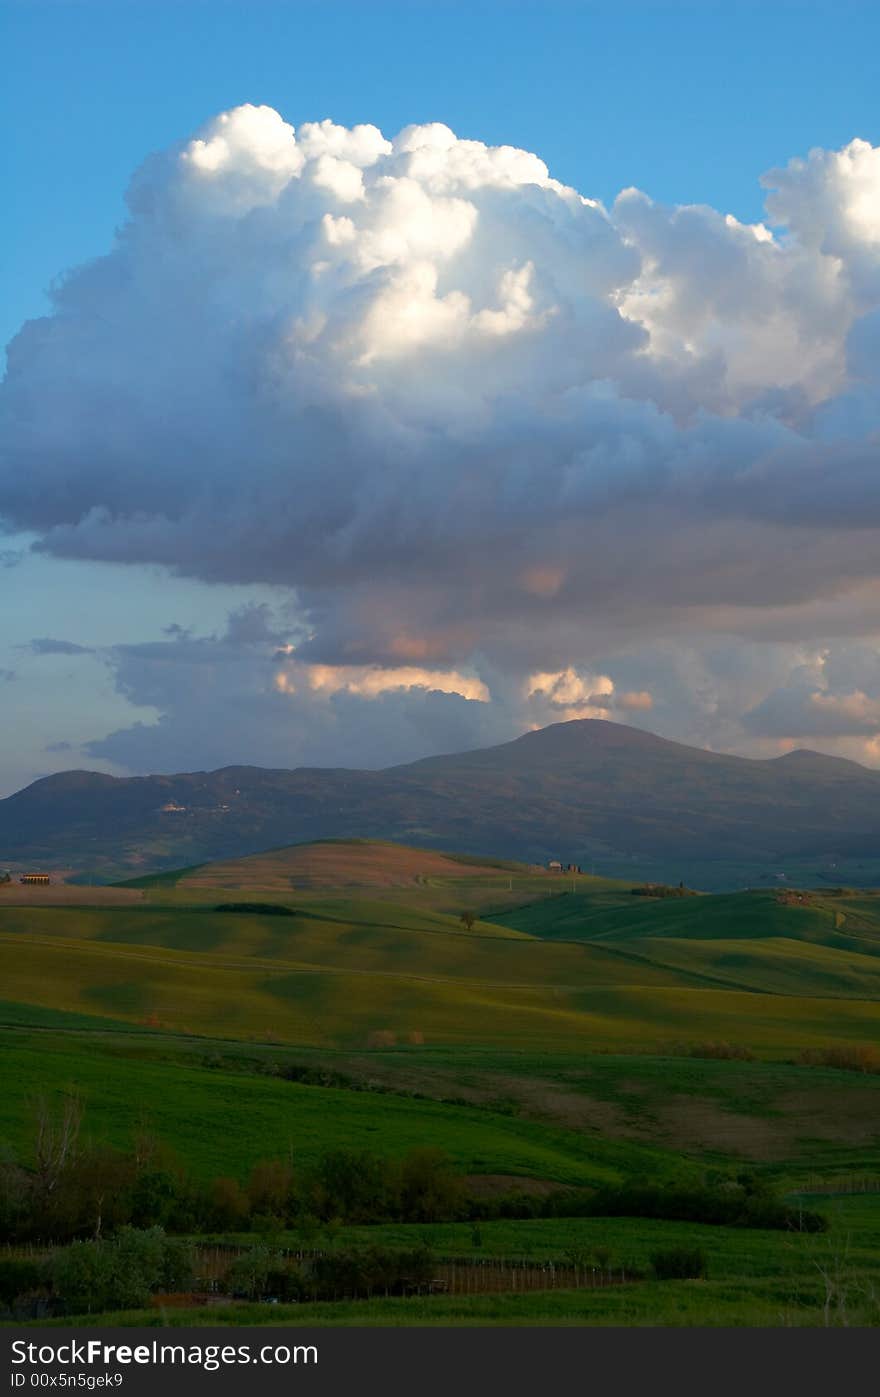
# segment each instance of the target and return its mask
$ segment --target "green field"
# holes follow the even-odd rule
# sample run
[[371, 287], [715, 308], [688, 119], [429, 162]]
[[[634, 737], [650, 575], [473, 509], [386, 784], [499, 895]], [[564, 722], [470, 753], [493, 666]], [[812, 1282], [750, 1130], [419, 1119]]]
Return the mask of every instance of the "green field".
[[[480, 1249], [474, 1250], [472, 1227], [460, 1224], [408, 1227], [345, 1228], [336, 1233], [333, 1246], [374, 1242], [405, 1247], [428, 1240], [439, 1255], [471, 1261], [496, 1257], [563, 1263], [574, 1255], [588, 1258], [596, 1248], [604, 1249], [603, 1263], [612, 1274], [621, 1267], [643, 1271], [647, 1280], [607, 1288], [415, 1298], [267, 1306], [248, 1305], [180, 1312], [152, 1309], [92, 1317], [86, 1322], [128, 1325], [225, 1324], [366, 1325], [457, 1325], [776, 1326], [873, 1325], [880, 1323], [880, 1194], [851, 1197], [808, 1197], [807, 1204], [824, 1206], [832, 1225], [824, 1236], [751, 1232], [689, 1224], [611, 1218], [488, 1222], [480, 1225]], [[700, 1247], [709, 1258], [707, 1279], [659, 1283], [650, 1279], [650, 1258], [656, 1250], [673, 1246]], [[297, 1246], [297, 1235], [287, 1234], [273, 1238], [273, 1244]]]
[[546, 882], [517, 910], [488, 912], [466, 929], [457, 915], [436, 905], [451, 900], [496, 902], [508, 889], [465, 879], [463, 887], [434, 882], [405, 890], [408, 900], [290, 893], [291, 917], [215, 911], [228, 892], [197, 889], [188, 903], [182, 882], [168, 904], [160, 881], [146, 902], [122, 907], [11, 906], [2, 910], [0, 941], [6, 999], [65, 1012], [98, 1015], [173, 1032], [350, 1048], [369, 1045], [378, 1033], [437, 1046], [530, 1046], [543, 1051], [650, 1050], [671, 1038], [721, 1038], [775, 1057], [835, 1041], [864, 1042], [880, 1038], [880, 899], [819, 897], [807, 907], [783, 905], [768, 893], [663, 900], [633, 897], [628, 888], [601, 883], [595, 890], [547, 896]]
[[[216, 888], [207, 867], [142, 881], [144, 900], [123, 905], [0, 906], [3, 1000], [0, 1004], [0, 1141], [24, 1163], [31, 1157], [38, 1097], [57, 1107], [71, 1091], [82, 1100], [88, 1137], [124, 1148], [147, 1127], [199, 1176], [245, 1178], [255, 1159], [285, 1156], [303, 1167], [327, 1149], [346, 1145], [393, 1157], [419, 1145], [437, 1146], [467, 1177], [581, 1187], [635, 1179], [699, 1179], [708, 1171], [756, 1170], [779, 1190], [839, 1188], [880, 1179], [880, 1075], [802, 1063], [804, 1050], [857, 1049], [880, 1041], [880, 896], [824, 891], [798, 898], [773, 891], [663, 898], [634, 896], [630, 884], [586, 877], [556, 878], [512, 864], [423, 871], [417, 851], [375, 847], [359, 842], [349, 869], [343, 843], [329, 851], [259, 856], [250, 885], [247, 859], [226, 865]], [[710, 1281], [627, 1287], [595, 1295], [499, 1296], [413, 1301], [315, 1307], [315, 1322], [437, 1322], [684, 1323], [808, 1323], [819, 1271], [804, 1262], [806, 1241], [713, 1227]], [[683, 1225], [623, 1218], [487, 1223], [484, 1247], [547, 1256], [584, 1228], [638, 1265], [655, 1233], [674, 1241]], [[850, 1265], [867, 1286], [878, 1252], [876, 1198], [837, 1202], [833, 1232]], [[448, 1252], [467, 1247], [470, 1230], [454, 1223], [438, 1240]], [[291, 915], [217, 909], [232, 902], [281, 904]]]

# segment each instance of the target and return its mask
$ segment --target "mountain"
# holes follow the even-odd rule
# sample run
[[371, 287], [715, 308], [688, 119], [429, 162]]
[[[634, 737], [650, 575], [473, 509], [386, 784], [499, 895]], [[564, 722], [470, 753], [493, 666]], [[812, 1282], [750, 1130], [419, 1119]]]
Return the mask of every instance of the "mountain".
[[238, 766], [211, 772], [125, 778], [80, 771], [49, 776], [0, 802], [0, 860], [49, 864], [106, 876], [124, 876], [265, 850], [274, 846], [337, 837], [379, 838], [430, 847], [533, 861], [555, 858], [590, 864], [602, 872], [632, 871], [669, 879], [687, 876], [701, 886], [736, 886], [787, 863], [845, 867], [848, 881], [867, 881], [849, 864], [880, 859], [880, 772], [808, 751], [762, 761], [712, 753], [605, 720], [579, 720], [549, 726], [499, 746], [426, 759], [376, 772], [317, 768], [277, 770]]

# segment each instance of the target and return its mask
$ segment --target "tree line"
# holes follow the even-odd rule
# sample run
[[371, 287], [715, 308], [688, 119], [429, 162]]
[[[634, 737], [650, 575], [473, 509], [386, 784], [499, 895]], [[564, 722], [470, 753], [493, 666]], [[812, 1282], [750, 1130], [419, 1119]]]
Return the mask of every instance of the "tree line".
[[361, 1149], [336, 1148], [298, 1166], [291, 1156], [256, 1160], [244, 1181], [228, 1175], [201, 1180], [152, 1135], [143, 1130], [128, 1149], [81, 1139], [82, 1104], [70, 1096], [57, 1116], [41, 1105], [37, 1115], [32, 1163], [26, 1166], [11, 1159], [0, 1162], [0, 1241], [62, 1243], [80, 1239], [102, 1240], [127, 1227], [194, 1236], [249, 1232], [268, 1234], [293, 1229], [305, 1240], [330, 1224], [427, 1223], [508, 1218], [631, 1216], [783, 1230], [822, 1231], [827, 1225], [823, 1215], [788, 1205], [756, 1174], [665, 1182], [637, 1179], [602, 1188], [558, 1188], [542, 1196], [514, 1190], [491, 1198], [474, 1198], [452, 1160], [440, 1150], [419, 1146], [394, 1159]]
[[158, 1226], [169, 1232], [196, 1235], [233, 1231], [270, 1232], [294, 1227], [305, 1231], [333, 1221], [355, 1224], [388, 1221], [430, 1223], [467, 1215], [466, 1183], [444, 1152], [423, 1146], [392, 1160], [365, 1150], [345, 1148], [326, 1151], [313, 1161], [296, 1168], [292, 1158], [259, 1159], [252, 1166], [244, 1182], [232, 1176], [198, 1179], [176, 1155], [147, 1131], [140, 1132], [129, 1149], [81, 1138], [82, 1107], [75, 1097], [69, 1097], [60, 1115], [53, 1115], [44, 1104], [38, 1109], [32, 1164], [26, 1165], [9, 1158], [0, 1162], [0, 1240], [60, 1243], [79, 1238], [101, 1239], [126, 1226], [142, 1229]]

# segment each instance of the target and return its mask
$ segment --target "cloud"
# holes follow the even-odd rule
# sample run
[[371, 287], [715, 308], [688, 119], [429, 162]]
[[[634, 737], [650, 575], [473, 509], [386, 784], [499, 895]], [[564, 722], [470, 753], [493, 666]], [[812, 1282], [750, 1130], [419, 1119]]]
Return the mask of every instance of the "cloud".
[[[816, 413], [864, 381], [864, 358], [876, 364], [876, 336], [858, 331], [880, 302], [877, 153], [863, 141], [771, 172], [770, 213], [783, 232], [699, 207], [668, 209], [629, 189], [610, 210], [553, 179], [537, 155], [456, 138], [445, 126], [409, 127], [390, 142], [376, 128], [307, 124], [295, 131], [271, 108], [244, 106], [212, 119], [195, 137], [149, 159], [131, 181], [128, 219], [111, 254], [71, 273], [55, 292], [56, 314], [25, 326], [11, 346], [5, 408], [4, 505], [12, 524], [37, 531], [43, 548], [68, 556], [157, 562], [201, 578], [280, 583], [301, 589], [303, 603], [344, 629], [353, 591], [405, 584], [425, 629], [439, 626], [437, 584], [452, 588], [452, 608], [475, 591], [486, 622], [541, 614], [572, 615], [595, 603], [629, 614], [645, 599], [673, 614], [706, 581], [720, 601], [751, 606], [756, 592], [738, 567], [731, 521], [754, 520], [751, 548], [774, 571], [781, 600], [874, 572], [868, 545], [829, 542], [811, 570], [780, 566], [780, 538], [792, 522], [829, 536], [828, 502], [846, 502], [830, 523], [846, 531], [877, 525], [869, 440], [846, 449], [817, 436]], [[654, 510], [673, 537], [669, 549], [649, 537]], [[684, 553], [692, 594], [682, 599], [682, 570], [671, 561]], [[709, 524], [709, 550], [694, 535]]]
[[[880, 645], [849, 642], [818, 650], [799, 643], [759, 643], [741, 637], [704, 635], [615, 645], [598, 659], [601, 667], [536, 672], [524, 679], [487, 661], [468, 673], [413, 666], [321, 665], [300, 657], [303, 645], [296, 619], [265, 605], [248, 605], [231, 612], [224, 629], [201, 635], [186, 625], [170, 624], [161, 640], [113, 645], [99, 652], [118, 693], [138, 710], [138, 720], [84, 744], [75, 760], [109, 762], [119, 769], [139, 772], [213, 768], [239, 762], [275, 767], [306, 765], [382, 767], [441, 752], [464, 750], [510, 740], [529, 728], [581, 717], [607, 719], [645, 727], [686, 743], [770, 757], [808, 740], [824, 749], [880, 765]], [[74, 752], [70, 745], [49, 744], [47, 751]], [[853, 674], [867, 687], [856, 692]]]
[[554, 673], [536, 673], [529, 676], [524, 686], [524, 695], [533, 712], [537, 706], [547, 721], [587, 718], [625, 718], [633, 713], [648, 712], [654, 707], [653, 695], [647, 690], [617, 691], [611, 677], [606, 674], [585, 674], [568, 665], [565, 670]]
[[553, 704], [560, 706], [583, 703], [601, 707], [608, 707], [613, 696], [614, 688], [613, 681], [606, 675], [588, 676], [578, 672], [570, 666], [563, 671], [555, 673], [536, 673], [530, 676], [526, 683], [525, 692], [527, 698], [541, 696]]
[[118, 691], [137, 707], [155, 709], [155, 723], [138, 722], [86, 744], [86, 753], [131, 770], [179, 770], [227, 765], [231, 761], [272, 766], [321, 765], [384, 766], [438, 752], [474, 747], [515, 736], [521, 730], [513, 714], [491, 708], [487, 686], [472, 676], [411, 668], [329, 667], [299, 662], [295, 645], [279, 639], [287, 632], [266, 606], [247, 606], [231, 614], [224, 633], [199, 637], [178, 626], [169, 640], [111, 646], [105, 654]]
[[344, 712], [378, 753], [465, 737], [581, 714], [627, 718], [710, 744], [775, 743], [786, 722], [822, 724], [831, 741], [857, 739], [873, 721], [874, 690], [859, 672], [817, 688], [821, 703], [790, 679], [810, 647], [841, 663], [880, 636], [880, 489], [880, 151], [860, 139], [837, 151], [815, 151], [765, 175], [767, 220], [749, 225], [707, 206], [664, 207], [639, 190], [624, 190], [610, 207], [558, 182], [535, 153], [460, 139], [442, 123], [408, 127], [390, 139], [375, 127], [309, 123], [295, 129], [270, 107], [243, 106], [221, 114], [134, 172], [126, 220], [108, 254], [70, 272], [53, 290], [53, 314], [25, 325], [12, 344], [0, 401], [0, 497], [7, 527], [31, 533], [39, 550], [66, 558], [152, 564], [207, 582], [268, 583], [287, 599], [279, 614], [238, 611], [224, 637], [171, 629], [162, 642], [115, 647], [110, 663], [120, 691], [156, 710], [157, 725], [100, 740], [121, 759], [147, 761], [150, 740], [184, 754], [210, 748], [179, 688], [191, 684], [205, 709], [266, 755], [331, 750]]
[[411, 666], [384, 668], [375, 666], [323, 665], [306, 665], [301, 668], [292, 660], [275, 675], [275, 687], [282, 693], [295, 693], [303, 684], [314, 693], [330, 695], [345, 692], [371, 699], [393, 690], [420, 690], [456, 694], [471, 701], [487, 703], [490, 698], [488, 689], [480, 679], [453, 671], [428, 670]]
[[646, 712], [652, 710], [654, 703], [653, 696], [648, 690], [622, 692], [618, 697], [618, 707], [627, 712]]
[[796, 684], [772, 692], [759, 704], [745, 714], [743, 720], [746, 730], [757, 735], [782, 738], [802, 738], [877, 737], [880, 733], [880, 694], [872, 696], [858, 689], [849, 692], [837, 693]]
[[34, 638], [26, 648], [33, 654], [42, 656], [47, 655], [63, 655], [67, 656], [96, 653], [93, 649], [66, 640], [50, 638]]

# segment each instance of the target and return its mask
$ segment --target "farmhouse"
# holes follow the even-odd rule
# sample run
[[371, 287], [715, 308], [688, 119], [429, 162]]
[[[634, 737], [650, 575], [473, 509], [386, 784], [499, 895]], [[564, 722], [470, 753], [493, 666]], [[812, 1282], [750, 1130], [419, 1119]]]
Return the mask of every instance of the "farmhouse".
[[20, 875], [20, 883], [30, 885], [49, 885], [51, 881], [49, 873], [40, 873], [34, 872]]
[[560, 860], [550, 860], [547, 866], [549, 871], [561, 873], [563, 870], [563, 866]]

